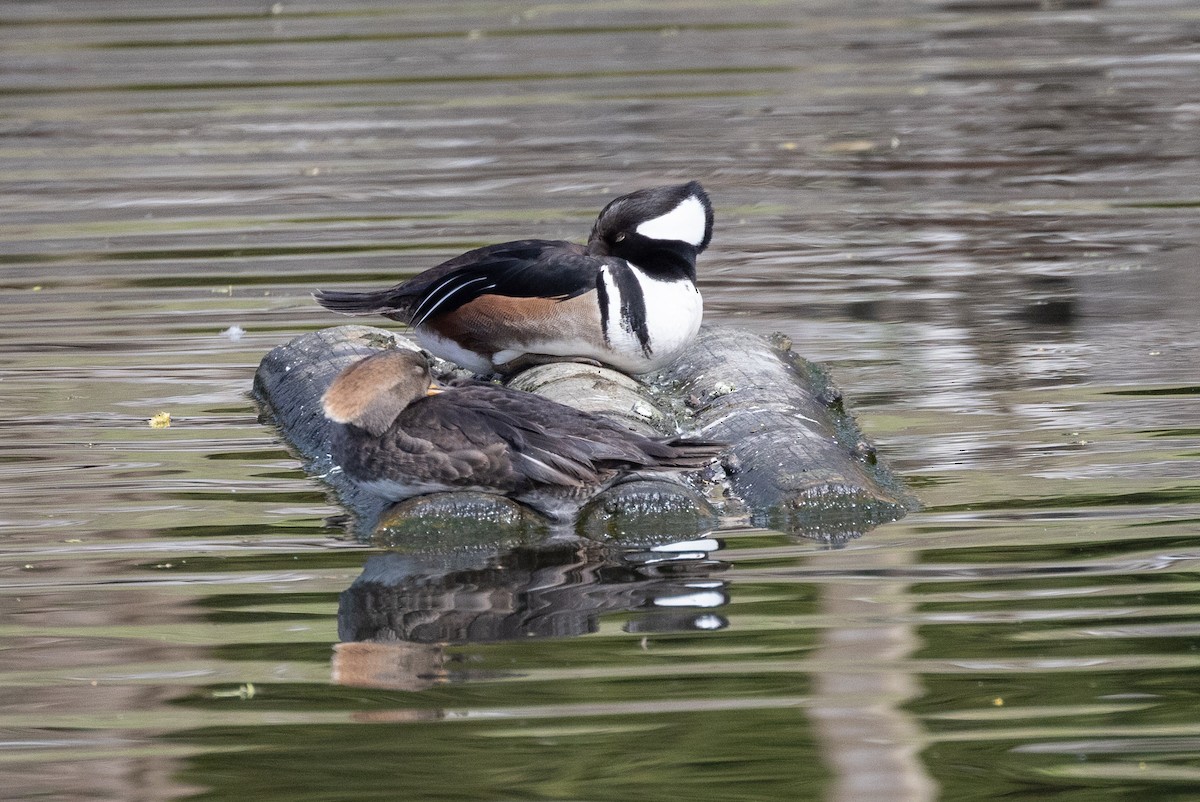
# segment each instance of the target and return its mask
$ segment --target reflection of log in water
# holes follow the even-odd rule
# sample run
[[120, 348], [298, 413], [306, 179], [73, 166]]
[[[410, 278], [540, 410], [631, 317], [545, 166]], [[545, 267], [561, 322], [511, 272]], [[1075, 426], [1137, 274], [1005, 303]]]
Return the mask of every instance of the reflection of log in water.
[[822, 667], [814, 670], [811, 715], [825, 759], [836, 775], [825, 797], [836, 802], [889, 802], [896, 799], [923, 802], [937, 797], [937, 788], [919, 757], [929, 741], [916, 718], [905, 705], [921, 691], [908, 664], [919, 643], [910, 621], [913, 605], [905, 587], [897, 582], [880, 582], [870, 572], [902, 569], [909, 555], [895, 550], [831, 551], [822, 561], [823, 568], [851, 574], [821, 584], [821, 614], [840, 625], [823, 629], [820, 646], [811, 659]]
[[721, 629], [727, 622], [713, 610], [728, 602], [723, 582], [712, 577], [726, 566], [708, 555], [719, 543], [710, 539], [632, 552], [584, 539], [565, 538], [505, 551], [461, 553], [450, 557], [388, 553], [371, 558], [352, 586], [341, 594], [338, 619], [340, 643], [335, 661], [335, 680], [347, 684], [393, 687], [422, 687], [447, 677], [443, 645], [509, 640], [531, 637], [569, 637], [595, 632], [602, 612], [627, 611], [633, 614], [624, 627], [632, 633]]
[[[686, 483], [665, 474], [640, 474], [636, 481], [607, 488], [582, 503], [575, 531], [591, 537], [642, 537], [664, 531], [682, 538], [713, 528], [719, 513], [790, 531], [828, 537], [844, 536], [902, 516], [915, 502], [880, 463], [822, 372], [791, 352], [787, 344], [735, 329], [707, 326], [672, 367], [638, 381], [607, 369], [562, 362], [533, 368], [511, 379], [510, 385], [622, 421], [629, 427], [650, 434], [696, 433], [706, 439], [731, 443], [724, 465], [695, 475]], [[416, 347], [385, 330], [347, 326], [307, 334], [269, 352], [254, 378], [256, 394], [288, 440], [309, 463], [309, 469], [333, 487], [358, 520], [360, 533], [400, 542], [423, 538], [435, 539], [475, 519], [498, 532], [498, 542], [533, 541], [547, 525], [544, 518], [504, 497], [476, 494], [468, 501], [462, 493], [438, 494], [406, 500], [384, 515], [389, 505], [346, 479], [329, 461], [330, 424], [321, 413], [319, 398], [335, 375], [353, 361], [385, 347]], [[434, 365], [440, 379], [455, 373], [451, 364]]]
[[342, 594], [339, 610], [339, 638], [344, 641], [478, 642], [517, 639], [529, 636], [550, 637], [575, 636], [595, 632], [598, 613], [616, 610], [646, 611], [642, 618], [657, 618], [668, 629], [714, 628], [707, 615], [673, 609], [671, 601], [683, 598], [704, 599], [711, 607], [725, 603], [723, 590], [714, 590], [705, 580], [725, 564], [709, 559], [705, 551], [679, 553], [650, 551], [628, 554], [588, 541], [572, 539], [515, 549], [481, 560], [475, 554], [445, 558], [388, 553], [371, 558], [354, 584]]

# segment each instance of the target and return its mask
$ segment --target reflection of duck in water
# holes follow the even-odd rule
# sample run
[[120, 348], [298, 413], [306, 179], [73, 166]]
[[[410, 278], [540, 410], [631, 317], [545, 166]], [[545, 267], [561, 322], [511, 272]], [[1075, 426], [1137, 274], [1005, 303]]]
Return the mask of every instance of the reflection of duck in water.
[[566, 537], [508, 549], [468, 549], [446, 554], [383, 553], [367, 559], [361, 575], [339, 596], [338, 637], [333, 663], [334, 682], [356, 686], [419, 690], [447, 681], [481, 676], [446, 652], [446, 644], [482, 643], [538, 637], [572, 637], [597, 632], [606, 613], [620, 612], [624, 631], [648, 637], [658, 633], [698, 632], [722, 629], [729, 624], [720, 609], [730, 602], [726, 584], [718, 575], [729, 567], [714, 556], [721, 543], [711, 538], [631, 549], [587, 539]]
[[418, 352], [397, 349], [376, 354], [350, 366], [333, 381], [322, 399], [325, 415], [335, 423], [331, 457], [349, 477], [375, 495], [397, 501], [425, 493], [450, 490], [474, 490], [508, 495], [554, 517], [575, 512], [580, 502], [612, 483], [623, 472], [642, 470], [699, 469], [714, 461], [724, 444], [675, 438], [648, 439], [610, 421], [534, 395], [480, 382], [458, 382], [444, 391], [431, 389], [431, 373], [426, 359]]
[[714, 217], [707, 194], [697, 182], [645, 189], [614, 199], [600, 213], [586, 247], [565, 241], [523, 240], [474, 249], [391, 288], [368, 292], [322, 291], [314, 296], [323, 307], [347, 314], [380, 314], [411, 324], [419, 342], [433, 353], [479, 373], [510, 373], [521, 367], [549, 361], [581, 360], [605, 363], [630, 374], [646, 372], [669, 364], [696, 336], [702, 317], [702, 300], [696, 286], [695, 262], [710, 242]]

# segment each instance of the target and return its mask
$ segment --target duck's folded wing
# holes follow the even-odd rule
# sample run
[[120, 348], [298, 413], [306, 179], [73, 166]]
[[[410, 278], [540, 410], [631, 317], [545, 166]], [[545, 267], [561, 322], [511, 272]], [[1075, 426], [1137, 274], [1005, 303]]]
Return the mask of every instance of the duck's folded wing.
[[521, 240], [472, 250], [422, 273], [410, 280], [383, 290], [362, 292], [319, 291], [313, 295], [321, 305], [333, 311], [349, 314], [381, 314], [419, 326], [435, 315], [448, 313], [484, 295], [565, 300], [595, 289], [602, 260], [587, 253], [582, 246], [565, 241]]
[[601, 475], [614, 469], [661, 468], [701, 468], [723, 450], [723, 444], [663, 438], [647, 438], [601, 416], [589, 414], [539, 396], [477, 382], [464, 382], [437, 399], [454, 403], [458, 415], [472, 417], [480, 421], [480, 428], [503, 438], [513, 448], [515, 466], [540, 481], [567, 484], [565, 478], [541, 478], [538, 473], [544, 468], [589, 483], [598, 481]]
[[478, 409], [480, 414], [511, 420], [532, 446], [550, 449], [575, 461], [588, 464], [594, 471], [601, 472], [610, 469], [700, 469], [719, 458], [729, 447], [726, 443], [678, 437], [646, 437], [630, 430], [619, 423], [599, 415], [586, 413], [542, 397], [485, 384], [472, 382], [470, 391], [461, 396], [465, 405]]
[[[426, 444], [424, 448], [439, 465], [441, 473], [455, 472], [455, 484], [475, 484], [509, 490], [533, 483], [569, 487], [580, 487], [599, 482], [599, 473], [586, 451], [575, 444], [560, 442], [535, 421], [517, 416], [467, 395], [466, 400], [457, 389], [443, 395], [426, 399], [404, 413], [404, 428]], [[468, 474], [476, 481], [467, 481]]]

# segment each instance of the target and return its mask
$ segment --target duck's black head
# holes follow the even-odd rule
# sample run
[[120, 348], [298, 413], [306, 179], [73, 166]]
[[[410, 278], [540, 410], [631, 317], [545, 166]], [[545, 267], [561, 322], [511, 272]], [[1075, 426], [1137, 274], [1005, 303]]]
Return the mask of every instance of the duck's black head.
[[322, 397], [323, 410], [326, 417], [337, 423], [354, 425], [378, 436], [388, 430], [397, 417], [408, 405], [430, 392], [431, 374], [427, 360], [422, 353], [405, 349], [394, 349], [372, 355], [349, 366], [336, 377]]
[[713, 210], [707, 194], [697, 181], [681, 185], [643, 189], [615, 199], [602, 210], [589, 237], [588, 250], [592, 254], [617, 256], [642, 267], [652, 267], [658, 262], [684, 260], [694, 269], [695, 257], [707, 248], [712, 236]]

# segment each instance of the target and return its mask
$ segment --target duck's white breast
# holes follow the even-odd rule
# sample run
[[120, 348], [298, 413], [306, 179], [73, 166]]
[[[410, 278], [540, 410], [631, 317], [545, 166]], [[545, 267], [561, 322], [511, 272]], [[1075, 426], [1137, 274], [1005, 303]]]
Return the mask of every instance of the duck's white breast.
[[607, 360], [629, 372], [646, 372], [667, 365], [695, 337], [701, 323], [703, 312], [702, 298], [694, 282], [686, 278], [667, 281], [654, 279], [633, 266], [632, 272], [643, 297], [649, 354], [645, 353], [636, 329], [637, 321], [626, 319], [622, 313], [622, 299], [619, 286], [606, 267], [602, 278], [606, 285], [608, 305], [607, 314], [607, 338], [612, 354]]

